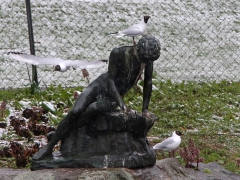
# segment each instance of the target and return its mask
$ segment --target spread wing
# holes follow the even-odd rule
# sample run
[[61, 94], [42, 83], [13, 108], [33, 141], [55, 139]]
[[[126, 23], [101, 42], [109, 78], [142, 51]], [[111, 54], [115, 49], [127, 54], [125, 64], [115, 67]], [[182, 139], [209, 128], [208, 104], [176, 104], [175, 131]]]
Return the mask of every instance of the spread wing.
[[91, 61], [81, 60], [65, 60], [64, 63], [66, 66], [72, 66], [76, 68], [84, 69], [99, 68], [105, 65], [106, 65], [107, 60], [95, 60]]
[[17, 61], [26, 63], [36, 65], [44, 64], [51, 65], [58, 65], [58, 64], [63, 62], [63, 60], [59, 58], [46, 58], [38, 57], [34, 55], [22, 53], [14, 52], [9, 52], [8, 54], [11, 59], [17, 60]]
[[44, 58], [29, 54], [14, 52], [9, 52], [8, 54], [10, 58], [18, 61], [30, 64], [37, 65], [45, 64], [48, 65], [56, 65], [63, 64], [66, 66], [72, 66], [77, 68], [86, 69], [95, 68], [99, 68], [105, 65], [107, 61], [108, 60], [96, 60], [92, 61], [80, 60], [63, 60], [59, 58], [48, 58], [50, 57]]

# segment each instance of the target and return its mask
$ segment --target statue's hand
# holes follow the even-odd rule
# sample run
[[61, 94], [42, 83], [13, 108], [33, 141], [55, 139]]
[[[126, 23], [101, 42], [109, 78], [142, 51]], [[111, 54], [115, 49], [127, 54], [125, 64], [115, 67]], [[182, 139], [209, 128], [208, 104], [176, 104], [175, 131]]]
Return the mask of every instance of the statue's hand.
[[136, 111], [131, 109], [132, 108], [127, 107], [126, 111], [124, 112], [127, 114], [131, 115], [135, 115], [136, 113]]
[[152, 118], [149, 111], [147, 110], [145, 110], [142, 112], [142, 116], [146, 118], [152, 119]]
[[125, 113], [127, 110], [127, 108], [125, 104], [121, 105], [120, 107], [123, 113]]

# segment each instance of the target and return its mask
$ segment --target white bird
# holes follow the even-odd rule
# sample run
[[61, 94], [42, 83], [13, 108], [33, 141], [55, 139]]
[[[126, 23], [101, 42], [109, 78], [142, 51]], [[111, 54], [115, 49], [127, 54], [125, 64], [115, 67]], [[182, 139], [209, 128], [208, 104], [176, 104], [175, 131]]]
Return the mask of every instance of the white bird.
[[172, 137], [170, 137], [162, 141], [161, 143], [157, 143], [157, 144], [153, 146], [153, 149], [158, 150], [167, 151], [171, 151], [177, 149], [181, 142], [181, 137], [179, 136], [184, 135], [179, 131], [175, 131], [172, 133]]
[[44, 58], [29, 54], [22, 53], [16, 52], [9, 52], [8, 54], [10, 58], [11, 58], [18, 61], [34, 65], [44, 65], [42, 64], [49, 65], [55, 65], [55, 67], [54, 71], [57, 71], [64, 72], [71, 68], [69, 67], [84, 69], [99, 68], [105, 65], [108, 60], [96, 60], [92, 61], [78, 60], [65, 60], [58, 58], [52, 58], [50, 57]]
[[126, 29], [113, 33], [109, 33], [112, 34], [116, 35], [117, 38], [125, 36], [128, 36], [133, 37], [133, 41], [135, 45], [134, 37], [141, 35], [145, 32], [147, 25], [148, 19], [149, 21], [150, 16], [144, 16], [143, 20], [138, 24], [135, 24]]

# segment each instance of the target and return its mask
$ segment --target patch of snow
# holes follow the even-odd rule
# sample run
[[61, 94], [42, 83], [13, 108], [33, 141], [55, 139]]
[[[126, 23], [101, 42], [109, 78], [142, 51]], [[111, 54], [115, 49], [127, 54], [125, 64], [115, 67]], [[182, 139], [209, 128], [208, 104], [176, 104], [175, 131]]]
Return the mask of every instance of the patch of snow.
[[21, 104], [24, 108], [25, 106], [25, 108], [30, 106], [31, 102], [30, 101], [26, 101], [22, 100], [18, 102], [20, 103], [18, 104]]
[[50, 112], [47, 113], [48, 117], [50, 117], [52, 119], [57, 119], [59, 118]]
[[193, 129], [188, 129], [187, 128], [186, 133], [195, 133], [199, 131], [199, 130], [195, 128]]
[[223, 120], [225, 118], [215, 115], [214, 116], [213, 114], [212, 119], [217, 120]]
[[152, 90], [155, 91], [160, 90], [153, 84], [152, 86]]
[[42, 105], [43, 109], [46, 109], [51, 112], [55, 112], [56, 110], [54, 106], [51, 102], [45, 101], [44, 100], [41, 104], [41, 107]]
[[[9, 145], [9, 141], [1, 140], [0, 143], [0, 147], [8, 146]], [[2, 137], [1, 134], [2, 135], [1, 131], [1, 127], [0, 130], [0, 138]]]

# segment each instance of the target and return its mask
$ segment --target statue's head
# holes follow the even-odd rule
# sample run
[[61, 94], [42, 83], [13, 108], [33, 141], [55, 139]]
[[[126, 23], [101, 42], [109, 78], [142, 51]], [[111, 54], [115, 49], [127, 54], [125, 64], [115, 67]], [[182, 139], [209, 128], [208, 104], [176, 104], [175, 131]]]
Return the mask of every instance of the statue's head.
[[150, 35], [145, 35], [147, 36], [143, 36], [138, 42], [137, 46], [138, 58], [142, 61], [144, 62], [153, 61], [157, 60], [160, 56], [160, 49], [161, 49], [159, 40], [154, 37]]

